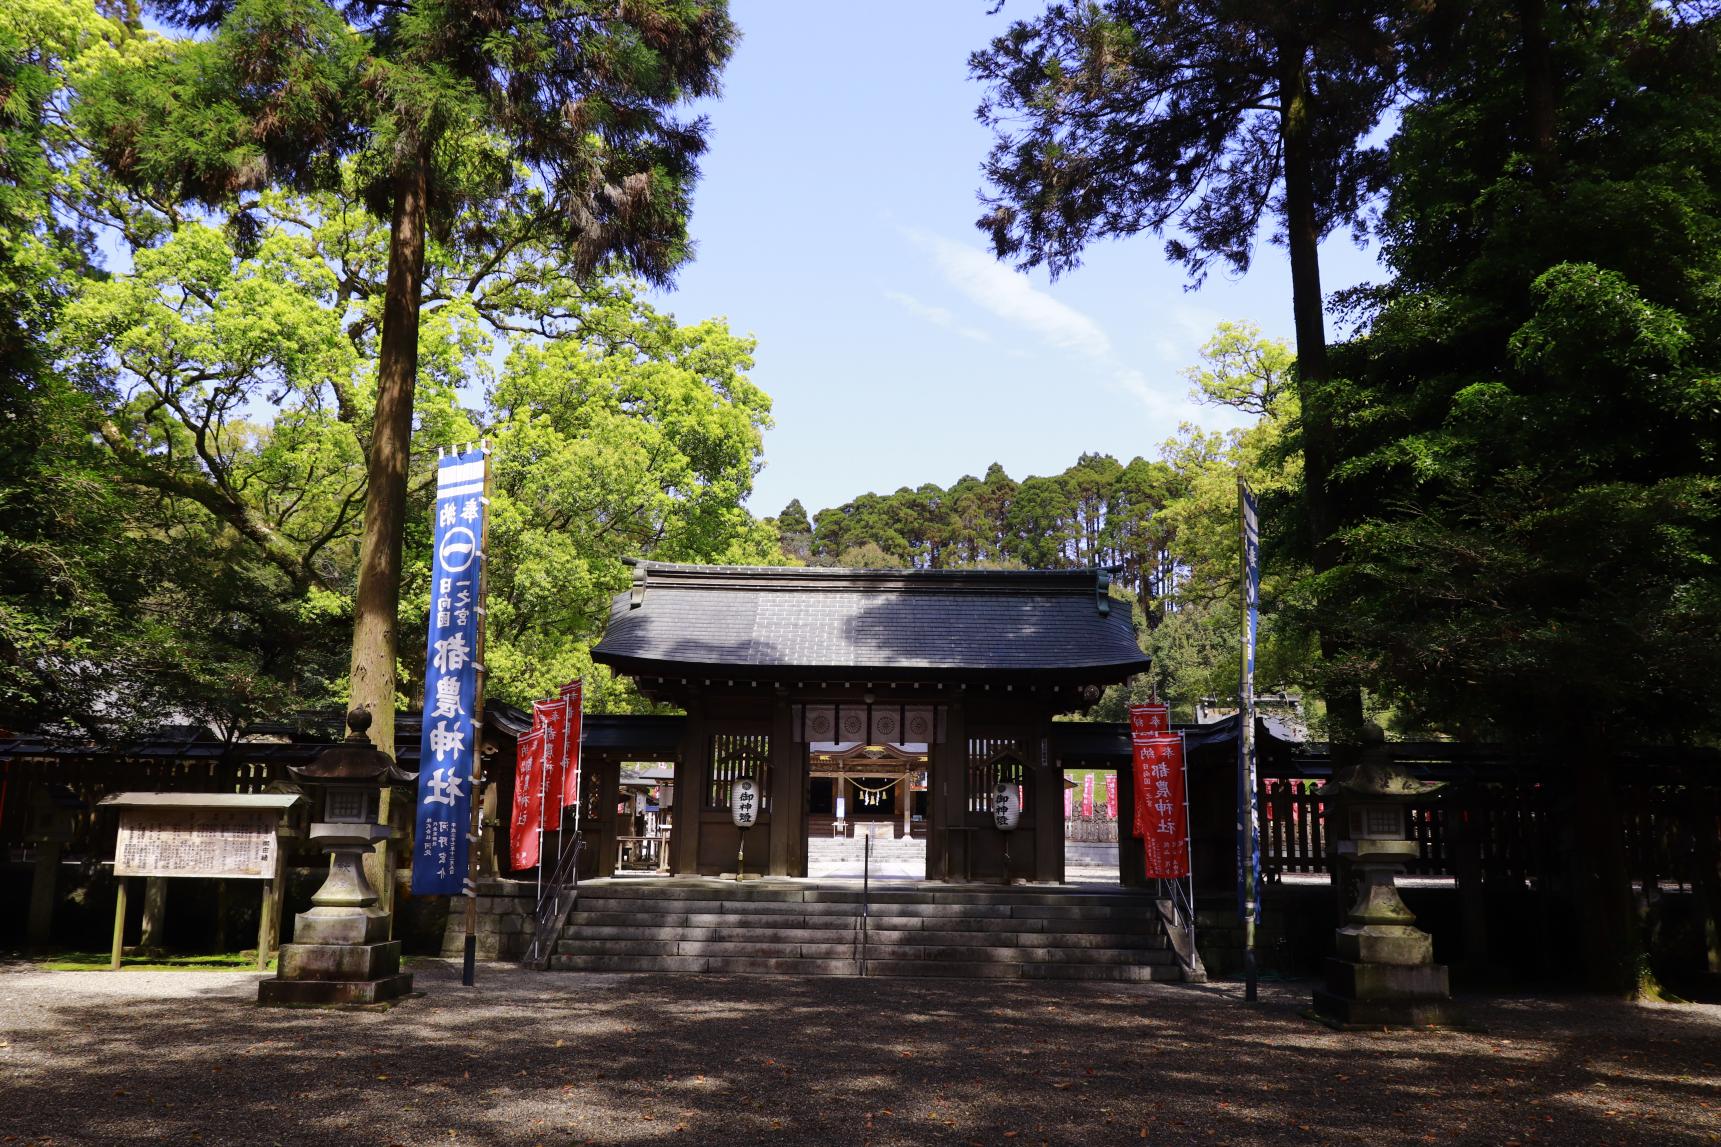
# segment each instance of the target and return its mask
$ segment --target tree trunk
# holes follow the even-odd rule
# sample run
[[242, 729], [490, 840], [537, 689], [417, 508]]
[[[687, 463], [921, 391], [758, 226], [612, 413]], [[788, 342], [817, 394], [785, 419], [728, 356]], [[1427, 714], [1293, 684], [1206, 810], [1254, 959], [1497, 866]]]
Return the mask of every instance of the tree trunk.
[[1580, 743], [1569, 747], [1575, 759], [1579, 931], [1585, 980], [1590, 989], [1629, 999], [1639, 994], [1643, 948], [1626, 855], [1623, 820], [1616, 791], [1612, 748], [1605, 730], [1590, 726]]
[[1554, 155], [1555, 113], [1556, 104], [1551, 49], [1546, 29], [1546, 0], [1520, 0], [1518, 5], [1525, 104], [1525, 142], [1535, 161], [1535, 176], [1543, 179], [1549, 174], [1547, 168]]
[[[1334, 537], [1337, 521], [1328, 483], [1336, 454], [1335, 434], [1326, 384], [1331, 377], [1324, 331], [1324, 299], [1321, 286], [1318, 249], [1320, 234], [1316, 205], [1312, 133], [1314, 116], [1307, 67], [1307, 50], [1300, 40], [1282, 38], [1279, 47], [1280, 86], [1279, 103], [1285, 190], [1285, 227], [1291, 272], [1297, 361], [1297, 383], [1303, 429], [1305, 501], [1314, 571], [1317, 575], [1334, 567], [1340, 559]], [[1359, 688], [1348, 686], [1328, 689], [1325, 699], [1335, 767], [1355, 760], [1364, 712]], [[1322, 634], [1322, 650], [1330, 657], [1337, 652], [1328, 636]]]
[[379, 750], [393, 754], [399, 585], [418, 346], [418, 324], [424, 264], [428, 155], [422, 150], [396, 177], [389, 261], [378, 367], [378, 391], [368, 466], [368, 486], [358, 584], [355, 599], [355, 624], [351, 668], [351, 705], [372, 712], [370, 739]]

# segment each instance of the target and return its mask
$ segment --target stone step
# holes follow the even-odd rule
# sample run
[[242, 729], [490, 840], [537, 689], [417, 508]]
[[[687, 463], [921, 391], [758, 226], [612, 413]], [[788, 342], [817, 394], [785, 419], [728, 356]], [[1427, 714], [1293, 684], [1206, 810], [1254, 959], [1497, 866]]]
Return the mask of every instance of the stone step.
[[596, 972], [706, 972], [728, 974], [859, 975], [859, 961], [851, 959], [759, 958], [737, 957], [592, 955], [567, 956], [556, 955], [551, 958], [551, 969]]
[[678, 956], [849, 959], [856, 955], [856, 943], [793, 943], [714, 941], [691, 939], [663, 940], [632, 940], [581, 939], [558, 941], [554, 954], [572, 956], [626, 955], [631, 956]]
[[[865, 962], [866, 975], [892, 978], [1051, 979], [1122, 982], [1169, 981], [1179, 979], [1179, 970], [1171, 964], [1107, 965], [960, 962], [944, 960], [869, 960]], [[553, 970], [597, 972], [829, 975], [853, 976], [861, 973], [861, 960], [840, 959], [690, 956], [558, 955], [550, 958]]]
[[[1078, 949], [1120, 948], [1135, 949], [1164, 949], [1167, 941], [1159, 931], [1119, 932], [993, 932], [917, 929], [878, 929], [869, 925], [866, 932], [869, 944], [959, 947], [1052, 947]], [[725, 941], [770, 944], [822, 944], [859, 942], [859, 921], [854, 921], [846, 928], [755, 927], [710, 926], [594, 925], [563, 929], [561, 941]]]
[[989, 963], [946, 960], [882, 960], [868, 958], [866, 962], [866, 975], [882, 977], [1002, 979], [1061, 979], [1135, 982], [1180, 980], [1182, 974], [1175, 963], [1164, 964], [1116, 965], [1038, 963]]
[[[1153, 917], [1155, 911], [1150, 901], [1120, 905], [1080, 904], [929, 903], [884, 899], [871, 905], [873, 915], [907, 917], [1084, 920], [1124, 920]], [[807, 902], [700, 900], [681, 900], [659, 903], [646, 898], [616, 899], [590, 899], [582, 895], [576, 907], [576, 914], [629, 913], [757, 915], [786, 914], [827, 915], [853, 915], [859, 912], [859, 903], [811, 901]]]
[[[863, 895], [857, 878], [852, 886], [836, 887], [821, 885], [786, 887], [769, 883], [738, 883], [707, 881], [682, 885], [619, 881], [612, 884], [587, 882], [578, 891], [582, 902], [593, 900], [642, 900], [654, 903], [687, 900], [766, 903], [860, 903]], [[1154, 898], [1145, 892], [1126, 892], [1113, 889], [1092, 891], [1078, 887], [1051, 890], [1031, 887], [946, 886], [929, 888], [872, 888], [869, 899], [872, 904], [1020, 904], [1137, 907], [1152, 905]]]

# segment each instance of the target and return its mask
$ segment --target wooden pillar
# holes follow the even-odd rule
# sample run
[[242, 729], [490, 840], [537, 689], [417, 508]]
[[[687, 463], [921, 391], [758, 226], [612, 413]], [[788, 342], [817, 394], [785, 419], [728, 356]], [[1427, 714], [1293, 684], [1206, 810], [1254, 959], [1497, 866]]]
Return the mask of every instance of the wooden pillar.
[[1443, 794], [1448, 842], [1454, 854], [1460, 911], [1460, 926], [1463, 949], [1463, 965], [1471, 972], [1483, 972], [1488, 962], [1486, 891], [1481, 861], [1480, 840], [1466, 816], [1469, 792], [1462, 789]]
[[805, 810], [807, 755], [804, 745], [794, 739], [793, 712], [786, 694], [778, 694], [773, 704], [770, 740], [771, 766], [771, 805], [769, 827], [769, 874], [775, 876], [806, 876], [805, 850], [806, 825]]
[[258, 951], [257, 971], [262, 972], [267, 970], [268, 962], [273, 950], [278, 947], [281, 913], [286, 875], [285, 863], [288, 837], [278, 832], [275, 864], [270, 879], [265, 882], [262, 895], [257, 947]]
[[912, 837], [911, 819], [912, 807], [912, 768], [905, 766], [902, 777], [897, 786], [897, 793], [901, 808], [902, 836], [905, 839]]
[[32, 949], [44, 948], [50, 945], [54, 912], [57, 901], [57, 881], [63, 845], [58, 841], [43, 841], [37, 845], [31, 885], [31, 894], [26, 937], [27, 945]]
[[116, 877], [116, 908], [111, 951], [110, 970], [119, 971], [122, 962], [124, 929], [127, 904], [127, 877]]
[[971, 863], [968, 853], [970, 834], [947, 830], [964, 826], [966, 819], [967, 748], [966, 716], [962, 699], [957, 697], [945, 709], [944, 738], [932, 747], [932, 774], [930, 778], [927, 862], [927, 879], [959, 879]]
[[1031, 771], [1035, 788], [1035, 828], [1033, 880], [1062, 883], [1064, 876], [1064, 824], [1062, 816], [1062, 778], [1051, 757], [1049, 721], [1043, 720], [1037, 723], [1032, 749], [1036, 765]]
[[[477, 847], [479, 851], [478, 868], [480, 880], [496, 879], [500, 871], [497, 858], [497, 843], [501, 821], [500, 805], [501, 797], [501, 788], [492, 774], [497, 767], [493, 759], [486, 762], [483, 781], [480, 792], [482, 829]], [[407, 830], [411, 829], [410, 819]]]
[[708, 767], [709, 745], [703, 698], [696, 695], [690, 699], [677, 770], [675, 799], [674, 872], [681, 875], [698, 875], [700, 816]]
[[616, 870], [618, 850], [618, 816], [620, 759], [607, 757], [602, 762], [599, 774], [598, 803], [599, 809], [597, 818], [600, 829], [598, 844], [597, 874], [601, 877], [613, 876]]
[[160, 877], [146, 877], [144, 908], [140, 946], [146, 950], [160, 949], [165, 946], [165, 902], [167, 880]]
[[394, 878], [393, 880], [394, 834], [391, 814], [395, 805], [392, 786], [386, 779], [379, 785], [377, 823], [390, 829], [389, 835], [373, 844], [371, 853], [363, 859], [366, 875], [378, 897], [376, 908], [391, 915], [388, 938], [393, 939]]
[[[1140, 840], [1132, 835], [1135, 794], [1133, 759], [1117, 763], [1119, 806], [1117, 828], [1119, 864], [1118, 879], [1123, 887], [1146, 887], [1149, 883], [1145, 873], [1145, 850]], [[1191, 835], [1195, 832], [1193, 817], [1198, 804], [1191, 795]]]

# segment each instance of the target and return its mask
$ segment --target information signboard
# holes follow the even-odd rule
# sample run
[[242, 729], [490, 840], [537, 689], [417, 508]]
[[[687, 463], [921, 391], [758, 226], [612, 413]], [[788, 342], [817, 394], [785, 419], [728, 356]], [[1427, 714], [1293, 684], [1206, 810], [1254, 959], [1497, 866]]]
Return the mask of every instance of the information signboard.
[[279, 812], [267, 809], [173, 807], [165, 808], [122, 808], [113, 870], [116, 876], [237, 878], [270, 879], [275, 873]]

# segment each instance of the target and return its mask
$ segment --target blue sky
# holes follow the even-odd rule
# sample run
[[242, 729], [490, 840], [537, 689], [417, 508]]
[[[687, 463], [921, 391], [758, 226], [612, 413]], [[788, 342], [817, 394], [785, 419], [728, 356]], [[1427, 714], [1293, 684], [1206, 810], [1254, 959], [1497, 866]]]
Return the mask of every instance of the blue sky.
[[[982, 90], [967, 77], [966, 56], [1036, 6], [1014, 2], [990, 17], [991, 0], [877, 0], [861, 6], [778, 0], [731, 0], [743, 39], [726, 73], [724, 96], [708, 108], [713, 130], [692, 221], [698, 256], [658, 301], [687, 322], [718, 315], [759, 340], [753, 379], [773, 397], [775, 420], [750, 508], [769, 516], [798, 496], [812, 513], [865, 492], [952, 481], [1000, 461], [1013, 477], [1062, 471], [1084, 450], [1151, 456], [1182, 420], [1227, 426], [1225, 413], [1190, 403], [1180, 372], [1221, 319], [1252, 320], [1272, 335], [1290, 338], [1289, 276], [1281, 249], [1262, 245], [1250, 275], [1235, 281], [1218, 272], [1194, 293], [1152, 235], [1097, 245], [1080, 268], [1051, 283], [1043, 272], [1024, 276], [991, 258], [974, 223], [989, 132], [973, 118]], [[1372, 253], [1337, 235], [1323, 249], [1323, 286], [1329, 291], [1381, 276]]]

